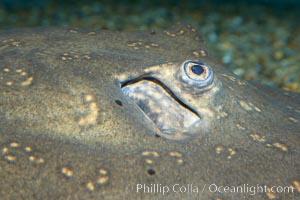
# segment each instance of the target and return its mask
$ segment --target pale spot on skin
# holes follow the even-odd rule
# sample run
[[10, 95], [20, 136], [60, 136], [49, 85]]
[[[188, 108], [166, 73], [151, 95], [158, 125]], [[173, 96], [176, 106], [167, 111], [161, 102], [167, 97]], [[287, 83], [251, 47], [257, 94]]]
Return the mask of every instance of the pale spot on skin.
[[146, 160], [145, 158], [145, 162], [148, 164], [153, 164], [155, 162], [151, 159], [147, 158]]
[[6, 85], [9, 86], [13, 85], [13, 81], [10, 81], [6, 82]]
[[171, 37], [175, 37], [181, 35], [185, 33], [185, 31], [181, 29], [182, 30], [177, 31], [176, 33], [172, 33], [168, 31], [164, 31], [165, 34]]
[[176, 162], [179, 164], [183, 164], [184, 162], [184, 160], [182, 158], [183, 154], [179, 152], [175, 151], [171, 151], [170, 153], [169, 151], [169, 155], [172, 157], [175, 157], [176, 158]]
[[217, 119], [221, 119], [227, 117], [228, 115], [228, 113], [224, 112], [220, 112], [219, 114], [218, 112]]
[[91, 95], [89, 94], [84, 96], [86, 102], [90, 102], [94, 100], [94, 95]]
[[[278, 199], [278, 196], [274, 193], [269, 191], [267, 192], [266, 193], [266, 194], [268, 198], [268, 199], [273, 200], [274, 199]], [[267, 188], [267, 190], [270, 190], [270, 188]]]
[[2, 50], [10, 46], [12, 46], [16, 47], [20, 46], [20, 43], [22, 42], [17, 41], [14, 39], [9, 39], [7, 40], [3, 40], [2, 43], [3, 44], [0, 48], [0, 50]]
[[200, 50], [201, 55], [204, 57], [208, 56], [207, 55], [207, 52], [204, 50]]
[[33, 162], [37, 164], [42, 164], [46, 161], [42, 158], [36, 158], [36, 157], [32, 155], [30, 156], [29, 157], [29, 161]]
[[215, 117], [218, 119], [224, 118], [228, 116], [228, 113], [224, 111], [223, 110], [223, 106], [221, 105], [217, 106], [215, 106], [216, 113], [217, 113], [219, 114]]
[[241, 130], [245, 130], [246, 128], [239, 124], [236, 124], [236, 127]]
[[84, 55], [84, 58], [88, 60], [90, 60], [91, 59], [90, 55]]
[[100, 168], [99, 171], [98, 171], [100, 175], [107, 175], [108, 173], [108, 171], [106, 169]]
[[223, 146], [219, 146], [221, 145], [215, 147], [215, 151], [218, 155], [219, 154], [224, 150]]
[[94, 184], [90, 181], [86, 184], [86, 188], [90, 191], [94, 191], [95, 189], [95, 188]]
[[265, 142], [266, 141], [264, 136], [261, 136], [257, 134], [251, 134], [250, 137], [255, 141], [261, 142]]
[[288, 119], [293, 122], [296, 123], [298, 122], [298, 120], [292, 117], [289, 117]]
[[16, 160], [16, 156], [12, 155], [5, 155], [4, 159], [5, 157], [5, 161], [6, 160], [10, 162], [14, 162]]
[[234, 91], [233, 87], [229, 86], [228, 85], [228, 89], [232, 91]]
[[108, 176], [101, 176], [103, 177], [99, 177], [97, 180], [97, 183], [100, 184], [104, 184], [108, 182], [109, 178]]
[[159, 157], [159, 156], [158, 152], [152, 151], [144, 151], [143, 153], [142, 151], [142, 156], [145, 157], [147, 157], [143, 160], [147, 163], [145, 164], [154, 164], [155, 161], [151, 158], [148, 157], [152, 157], [155, 158]]
[[32, 163], [33, 162], [36, 160], [36, 157], [31, 155], [30, 157], [29, 155], [29, 159]]
[[201, 57], [200, 56], [199, 52], [195, 51], [194, 51], [191, 53], [197, 57]]
[[179, 164], [183, 164], [184, 163], [183, 159], [176, 159], [177, 163]]
[[92, 102], [90, 105], [91, 115], [94, 116], [92, 117], [96, 119], [98, 114], [98, 108], [96, 102]]
[[38, 158], [36, 161], [37, 164], [43, 164], [45, 162], [44, 158]]
[[127, 75], [125, 74], [121, 74], [118, 76], [121, 81], [123, 81], [127, 79]]
[[159, 47], [159, 45], [155, 43], [154, 43], [149, 44], [153, 47]]
[[100, 175], [100, 178], [99, 176], [96, 182], [99, 184], [103, 184], [107, 183], [109, 179], [108, 172], [106, 169], [102, 168], [101, 167], [98, 171]]
[[[228, 153], [225, 153], [229, 155], [227, 157], [228, 161], [230, 158], [231, 160], [233, 156], [237, 153], [236, 150], [230, 147], [228, 148], [227, 148], [226, 152]], [[221, 145], [217, 145], [219, 146], [216, 146], [214, 150], [215, 150], [216, 154], [220, 154], [224, 152], [225, 150], [225, 148]]]
[[10, 72], [10, 69], [8, 68], [4, 68], [3, 71], [6, 72]]
[[128, 43], [127, 46], [130, 47], [134, 47], [132, 48], [136, 50], [137, 49], [143, 48], [148, 49], [149, 49], [153, 47], [155, 48], [159, 47], [159, 45], [154, 43], [147, 44], [142, 42], [130, 42], [132, 43]]
[[27, 74], [28, 73], [24, 71], [19, 74], [22, 76], [26, 76]]
[[176, 37], [176, 34], [172, 33], [171, 33], [168, 31], [164, 31], [165, 34], [171, 37]]
[[261, 112], [261, 111], [258, 107], [254, 107], [254, 108], [257, 112]]
[[5, 154], [7, 153], [9, 149], [7, 147], [3, 147], [2, 149], [2, 153]]
[[73, 52], [68, 52], [70, 53], [63, 53], [61, 57], [61, 60], [65, 61], [70, 60], [83, 58], [88, 60], [91, 59], [90, 55], [87, 53], [83, 55]]
[[62, 167], [61, 172], [63, 175], [69, 178], [73, 176], [73, 171], [70, 169], [66, 167]]
[[158, 152], [154, 151], [144, 151], [143, 153], [142, 151], [142, 156], [148, 156], [159, 157], [159, 156]]
[[296, 188], [296, 189], [300, 194], [300, 182], [296, 180], [295, 179], [292, 183], [293, 186], [292, 187]]
[[185, 33], [185, 31], [183, 30], [179, 30], [177, 33], [177, 35], [181, 35]]
[[32, 81], [33, 81], [33, 77], [28, 77], [25, 81], [21, 82], [22, 87], [23, 86], [27, 86], [31, 85]]
[[[43, 158], [38, 158], [32, 155], [29, 155], [28, 158], [29, 161], [34, 163], [37, 164], [41, 164], [45, 162], [45, 159]], [[16, 156], [14, 155], [9, 155], [9, 154], [5, 156], [5, 159], [8, 161], [14, 161], [16, 160]], [[21, 146], [21, 144], [17, 142], [12, 142], [8, 145], [12, 148], [17, 148]], [[27, 153], [32, 151], [32, 148], [28, 146], [27, 146], [22, 149], [23, 150]], [[3, 155], [4, 154], [7, 154], [9, 150], [9, 148], [8, 147], [4, 147], [2, 150]]]
[[0, 50], [4, 50], [6, 48], [10, 46], [6, 44], [4, 46], [3, 44], [0, 48]]
[[248, 111], [251, 111], [252, 109], [252, 107], [244, 101], [242, 100], [239, 101], [239, 102], [242, 108], [243, 108]]
[[135, 43], [128, 43], [127, 46], [132, 47], [136, 46], [138, 44], [134, 42]]
[[88, 114], [84, 116], [79, 119], [78, 124], [81, 126], [87, 126], [96, 124], [98, 115], [98, 110], [99, 110], [96, 102], [95, 101], [94, 103], [95, 99], [94, 95], [93, 95], [87, 94], [89, 95], [85, 95], [84, 99], [86, 103], [89, 103], [89, 112]]
[[237, 81], [238, 85], [242, 86], [246, 86], [247, 85], [246, 82], [239, 80]]
[[285, 151], [289, 151], [288, 150], [287, 146], [283, 144], [278, 142], [274, 142], [272, 145], [277, 148], [281, 150], [287, 152]]
[[261, 109], [260, 109], [252, 104], [251, 102], [250, 104], [257, 112], [261, 112]]
[[23, 149], [27, 152], [31, 152], [32, 150], [33, 149], [29, 146], [27, 146]]
[[169, 155], [173, 157], [180, 157], [178, 158], [182, 157], [182, 153], [176, 151], [172, 151], [168, 153], [170, 154]]
[[70, 33], [78, 33], [78, 31], [74, 30], [69, 30]]
[[[5, 78], [6, 76], [8, 80], [5, 80], [7, 86], [17, 85], [20, 86], [27, 86], [31, 85], [32, 81], [33, 81], [33, 77], [25, 77], [29, 74], [27, 72], [22, 69], [18, 69], [12, 70], [9, 68], [5, 68], [4, 71], [9, 74], [5, 75]], [[3, 77], [0, 78], [3, 79]], [[11, 79], [8, 79], [9, 78]]]
[[235, 82], [236, 80], [237, 79], [233, 76], [231, 76], [227, 74], [220, 74], [223, 76], [227, 78], [231, 81]]
[[227, 156], [227, 159], [231, 159], [233, 155], [237, 154], [236, 153], [236, 151], [232, 148], [228, 148], [229, 156]]
[[11, 46], [15, 46], [18, 47], [20, 43], [20, 42], [15, 41], [11, 43], [13, 45]]
[[15, 148], [20, 146], [20, 144], [16, 142], [11, 142], [10, 145], [10, 147]]

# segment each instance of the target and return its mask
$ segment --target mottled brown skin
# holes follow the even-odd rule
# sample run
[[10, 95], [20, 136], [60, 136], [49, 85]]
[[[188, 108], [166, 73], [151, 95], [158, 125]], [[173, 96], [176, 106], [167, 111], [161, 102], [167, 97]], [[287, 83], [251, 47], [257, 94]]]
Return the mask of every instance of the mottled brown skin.
[[[0, 196], [4, 199], [187, 199], [221, 199], [225, 200], [252, 199], [263, 200], [277, 197], [283, 200], [299, 199], [300, 165], [299, 133], [300, 127], [300, 97], [294, 93], [292, 98], [283, 92], [249, 84], [237, 84], [238, 79], [215, 64], [204, 53], [204, 46], [195, 32], [190, 26], [182, 25], [168, 32], [114, 32], [104, 31], [93, 33], [61, 29], [48, 29], [20, 30], [1, 32], [0, 37], [0, 154]], [[175, 68], [186, 59], [202, 60], [210, 64], [222, 86], [212, 102], [193, 93], [192, 106], [209, 106], [224, 105], [223, 110], [228, 115], [220, 115], [214, 107], [207, 107], [215, 113], [216, 118], [212, 119], [206, 135], [201, 133], [186, 141], [172, 141], [157, 136], [155, 129], [136, 105], [122, 94], [119, 80], [133, 78], [143, 75], [148, 67], [164, 63], [173, 62]], [[212, 193], [206, 188], [202, 194], [202, 187], [212, 184], [235, 186], [240, 184], [294, 186], [294, 193], [284, 194], [257, 194], [252, 196], [248, 193]], [[169, 192], [162, 197], [162, 193], [137, 193], [135, 188], [138, 183], [147, 185], [158, 184], [171, 187], [175, 184], [185, 185], [192, 184], [199, 188], [199, 192], [181, 193]], [[261, 109], [260, 113], [250, 104], [251, 110], [246, 110], [237, 103], [241, 101], [250, 102]], [[153, 75], [163, 79], [156, 70]]]

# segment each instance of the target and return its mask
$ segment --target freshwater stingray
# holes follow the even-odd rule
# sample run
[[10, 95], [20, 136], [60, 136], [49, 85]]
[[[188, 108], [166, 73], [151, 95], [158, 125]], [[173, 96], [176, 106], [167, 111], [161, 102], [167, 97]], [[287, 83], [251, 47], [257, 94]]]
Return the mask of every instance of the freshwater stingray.
[[214, 62], [205, 50], [203, 42], [194, 28], [188, 25], [178, 25], [173, 29], [165, 31], [133, 32], [117, 32], [105, 31], [93, 32], [65, 29], [30, 29], [2, 31], [0, 37], [0, 199], [209, 199], [213, 200], [264, 199], [294, 200], [300, 198], [300, 134], [300, 95], [249, 83], [238, 78]]

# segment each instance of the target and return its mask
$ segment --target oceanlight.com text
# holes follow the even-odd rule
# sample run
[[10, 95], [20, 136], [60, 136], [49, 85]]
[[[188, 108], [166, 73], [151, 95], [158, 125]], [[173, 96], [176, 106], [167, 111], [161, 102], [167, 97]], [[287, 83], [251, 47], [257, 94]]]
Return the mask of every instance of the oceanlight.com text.
[[272, 193], [276, 194], [281, 193], [294, 193], [295, 188], [291, 186], [274, 186], [258, 185], [260, 184], [255, 185], [243, 184], [236, 186], [224, 186], [213, 183], [211, 184], [206, 184], [202, 185], [194, 184], [175, 184], [171, 185], [155, 184], [138, 184], [131, 186], [131, 190], [132, 190], [138, 193], [155, 194], [160, 194], [164, 195], [168, 193], [202, 193], [206, 192], [213, 193], [218, 193], [222, 194], [229, 193], [243, 193], [251, 195], [255, 195], [261, 193]]

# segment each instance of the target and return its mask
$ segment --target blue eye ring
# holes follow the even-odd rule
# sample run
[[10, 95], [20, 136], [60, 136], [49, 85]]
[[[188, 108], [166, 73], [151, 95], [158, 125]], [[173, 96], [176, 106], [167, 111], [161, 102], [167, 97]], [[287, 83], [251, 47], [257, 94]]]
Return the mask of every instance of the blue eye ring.
[[200, 87], [204, 87], [210, 84], [212, 84], [211, 83], [213, 79], [213, 73], [212, 69], [209, 65], [204, 62], [200, 61], [186, 60], [188, 61], [183, 62], [182, 66], [183, 70], [182, 75], [182, 80], [186, 82], [191, 85]]

